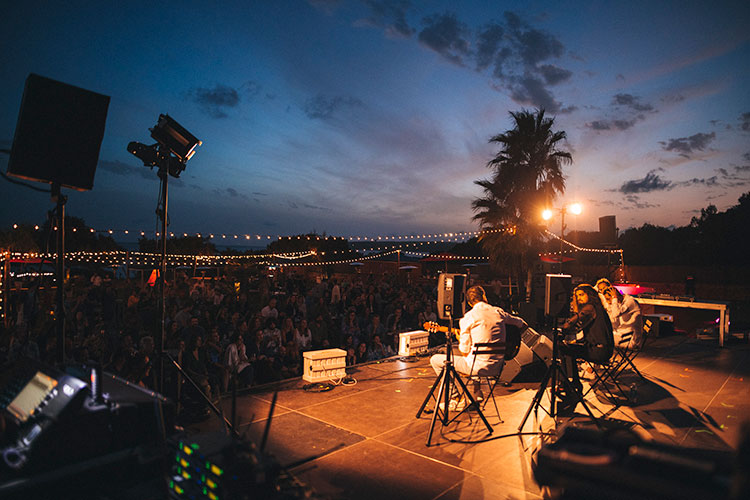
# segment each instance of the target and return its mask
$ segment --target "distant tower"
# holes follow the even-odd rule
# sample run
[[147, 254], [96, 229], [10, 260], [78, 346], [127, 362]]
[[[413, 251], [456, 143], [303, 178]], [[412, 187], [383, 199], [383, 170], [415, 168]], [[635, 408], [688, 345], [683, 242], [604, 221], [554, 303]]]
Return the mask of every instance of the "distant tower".
[[599, 218], [599, 222], [600, 244], [605, 247], [615, 247], [617, 244], [618, 231], [616, 225], [616, 217], [612, 214], [607, 216], [603, 216]]

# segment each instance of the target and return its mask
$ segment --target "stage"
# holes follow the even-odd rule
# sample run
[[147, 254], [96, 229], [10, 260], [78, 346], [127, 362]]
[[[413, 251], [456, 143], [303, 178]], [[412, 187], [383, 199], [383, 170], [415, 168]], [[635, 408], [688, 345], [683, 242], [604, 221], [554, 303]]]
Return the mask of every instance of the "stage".
[[[534, 431], [554, 431], [553, 420], [541, 410], [529, 418], [521, 435], [517, 430], [540, 382], [523, 382], [497, 388], [496, 395], [503, 423], [498, 418], [490, 401], [484, 412], [495, 431], [490, 435], [475, 413], [464, 414], [457, 422], [443, 428], [438, 421], [430, 448], [426, 444], [432, 414], [415, 415], [436, 378], [426, 357], [410, 363], [396, 358], [346, 369], [357, 384], [339, 385], [329, 392], [306, 392], [301, 378], [259, 387], [236, 397], [237, 430], [260, 444], [274, 394], [278, 394], [266, 449], [298, 479], [325, 497], [335, 499], [366, 499], [407, 498], [414, 499], [541, 498], [545, 493], [533, 479], [531, 461], [543, 438]], [[652, 339], [635, 362], [646, 381], [629, 372], [623, 376], [626, 387], [636, 383], [636, 402], [615, 408], [601, 394], [589, 393], [586, 399], [608, 426], [622, 426], [653, 442], [712, 450], [732, 451], [739, 445], [741, 420], [750, 414], [750, 345], [733, 341], [721, 349], [712, 342], [676, 336]], [[186, 429], [191, 433], [221, 429], [220, 419], [214, 417]], [[591, 425], [580, 404], [572, 421], [578, 425]], [[225, 398], [220, 405], [229, 416], [231, 401]], [[545, 396], [542, 407], [550, 406]]]

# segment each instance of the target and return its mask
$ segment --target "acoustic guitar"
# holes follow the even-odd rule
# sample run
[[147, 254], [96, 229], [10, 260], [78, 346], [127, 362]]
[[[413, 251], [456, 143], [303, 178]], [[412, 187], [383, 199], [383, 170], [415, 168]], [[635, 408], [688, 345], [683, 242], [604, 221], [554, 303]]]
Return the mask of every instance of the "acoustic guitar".
[[450, 328], [446, 326], [442, 326], [435, 322], [430, 321], [423, 324], [423, 328], [430, 333], [442, 332], [445, 333], [452, 333], [458, 340], [460, 335], [460, 329], [454, 328]]
[[[505, 324], [506, 334], [506, 343], [493, 343], [493, 347], [505, 347], [504, 357], [506, 361], [512, 360], [517, 354], [519, 350], [523, 331], [525, 330], [510, 324]], [[446, 326], [442, 326], [435, 322], [425, 322], [422, 328], [431, 333], [440, 332], [453, 334], [458, 340], [460, 335], [460, 329], [450, 328]], [[490, 344], [481, 344], [486, 347]]]

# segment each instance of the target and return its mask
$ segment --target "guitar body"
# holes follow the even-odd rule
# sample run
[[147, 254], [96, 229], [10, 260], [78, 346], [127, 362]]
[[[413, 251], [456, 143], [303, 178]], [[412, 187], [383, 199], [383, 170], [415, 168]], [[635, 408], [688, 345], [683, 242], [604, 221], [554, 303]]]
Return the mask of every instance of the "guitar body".
[[[508, 361], [512, 360], [518, 354], [522, 338], [522, 329], [510, 324], [505, 324], [506, 333], [505, 350], [504, 359]], [[424, 329], [431, 333], [437, 332], [452, 333], [458, 340], [460, 335], [460, 330], [455, 328], [451, 328], [439, 325], [435, 322], [427, 322], [423, 324]]]

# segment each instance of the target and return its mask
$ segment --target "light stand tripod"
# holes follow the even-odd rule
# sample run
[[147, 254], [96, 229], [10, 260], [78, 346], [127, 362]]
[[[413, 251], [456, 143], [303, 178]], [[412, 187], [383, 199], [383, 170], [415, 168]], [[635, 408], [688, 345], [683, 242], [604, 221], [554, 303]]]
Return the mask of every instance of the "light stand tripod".
[[[452, 340], [453, 320], [449, 313], [448, 318], [449, 324], [446, 336], [446, 359], [440, 373], [417, 413], [416, 418], [420, 417], [431, 398], [435, 399], [435, 406], [426, 445], [430, 447], [439, 412], [441, 415], [440, 420], [442, 426], [446, 426], [469, 408], [474, 408], [491, 435], [493, 430], [483, 413], [481, 408], [468, 389], [453, 365]], [[457, 390], [459, 398], [464, 397], [468, 398], [469, 404], [451, 419], [449, 414], [453, 379], [458, 384]], [[434, 397], [434, 391], [439, 387], [437, 397]]]
[[[65, 327], [66, 317], [64, 293], [65, 273], [65, 205], [67, 201], [67, 197], [61, 193], [61, 185], [57, 182], [53, 182], [51, 188], [52, 198], [56, 205], [56, 215], [58, 219], [56, 250], [57, 250], [56, 271], [57, 286], [56, 293], [55, 326], [57, 344], [56, 349], [56, 359], [60, 366], [64, 366], [66, 357], [65, 352]], [[50, 226], [54, 222], [50, 219]]]
[[567, 375], [562, 367], [559, 354], [559, 341], [562, 334], [558, 331], [557, 324], [558, 319], [555, 315], [553, 323], [553, 353], [551, 363], [542, 379], [541, 383], [518, 429], [521, 433], [533, 409], [536, 418], [538, 408], [541, 407], [541, 401], [548, 386], [550, 387], [550, 409], [548, 411], [542, 407], [543, 410], [556, 421], [558, 414], [557, 409], [557, 399], [560, 398], [559, 389], [560, 381], [565, 386], [566, 394], [570, 397], [576, 397], [576, 407], [578, 403], [582, 404], [588, 414], [597, 427], [601, 428], [601, 424], [592, 412], [580, 391], [569, 381]]

